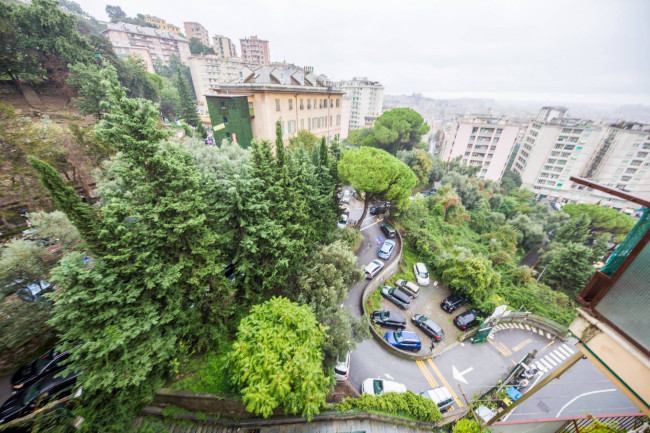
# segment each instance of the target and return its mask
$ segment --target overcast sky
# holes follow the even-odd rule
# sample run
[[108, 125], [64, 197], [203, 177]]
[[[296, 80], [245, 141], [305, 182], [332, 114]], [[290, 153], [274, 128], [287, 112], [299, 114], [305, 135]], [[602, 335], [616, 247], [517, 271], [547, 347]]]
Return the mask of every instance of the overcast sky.
[[[230, 37], [239, 49], [239, 39], [251, 35], [269, 40], [271, 60], [313, 66], [316, 73], [323, 73], [335, 80], [364, 76], [382, 83], [388, 94], [420, 93], [436, 98], [471, 97], [489, 97], [508, 100], [529, 100], [549, 103], [570, 102], [650, 104], [650, 0], [514, 0], [510, 1], [480, 0], [367, 1], [363, 0], [212, 0], [110, 0], [110, 4], [117, 4], [131, 17], [138, 13], [155, 15], [182, 28], [184, 21], [197, 21], [206, 27], [211, 34], [221, 34]], [[105, 13], [106, 0], [77, 0], [86, 11], [100, 20], [108, 19]]]

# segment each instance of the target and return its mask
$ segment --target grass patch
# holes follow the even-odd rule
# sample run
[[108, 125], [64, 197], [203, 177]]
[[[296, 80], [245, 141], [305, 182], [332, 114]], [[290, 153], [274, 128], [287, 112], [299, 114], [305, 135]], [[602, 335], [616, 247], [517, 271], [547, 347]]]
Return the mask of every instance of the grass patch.
[[176, 390], [222, 394], [235, 393], [236, 391], [230, 380], [230, 375], [226, 367], [226, 362], [225, 357], [230, 351], [232, 343], [228, 343], [227, 348], [225, 344], [220, 353], [209, 351], [200, 355], [192, 357], [189, 361], [182, 366], [175, 381], [170, 384], [170, 388]]
[[366, 300], [366, 311], [370, 313], [381, 308], [381, 298], [382, 300], [381, 292], [381, 288], [376, 288], [373, 292]]

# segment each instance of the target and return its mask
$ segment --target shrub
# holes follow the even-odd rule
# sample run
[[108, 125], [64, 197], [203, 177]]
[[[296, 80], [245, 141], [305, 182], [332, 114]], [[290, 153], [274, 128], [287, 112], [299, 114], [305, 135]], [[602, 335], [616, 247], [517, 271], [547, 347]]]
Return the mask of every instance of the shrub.
[[423, 421], [436, 422], [442, 420], [442, 415], [436, 404], [431, 400], [408, 391], [405, 393], [388, 393], [378, 396], [364, 394], [359, 398], [348, 398], [336, 406], [336, 410], [340, 412], [345, 412], [350, 410], [382, 412], [388, 414], [412, 418]]

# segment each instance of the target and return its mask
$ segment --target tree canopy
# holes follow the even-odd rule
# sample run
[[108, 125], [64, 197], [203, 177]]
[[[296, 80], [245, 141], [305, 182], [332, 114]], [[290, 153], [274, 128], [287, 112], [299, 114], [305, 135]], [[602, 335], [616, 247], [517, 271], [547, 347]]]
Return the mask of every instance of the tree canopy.
[[430, 128], [419, 113], [409, 108], [395, 108], [384, 113], [376, 119], [374, 126], [373, 131], [379, 147], [394, 155], [400, 150], [411, 150], [420, 146], [421, 141], [421, 137], [428, 132]]
[[327, 379], [322, 375], [322, 344], [327, 335], [325, 328], [319, 325], [309, 306], [296, 304], [285, 298], [275, 297], [262, 304], [253, 307], [249, 315], [242, 319], [238, 328], [236, 340], [229, 358], [232, 368], [233, 382], [239, 386], [248, 411], [267, 417], [271, 415], [274, 409], [280, 407], [287, 413], [300, 413], [309, 420], [319, 413], [324, 404], [328, 389]]
[[368, 147], [348, 150], [344, 153], [338, 165], [338, 171], [341, 181], [349, 184], [359, 192], [365, 194], [363, 214], [359, 219], [358, 227], [365, 217], [370, 203], [379, 199], [390, 200], [395, 208], [401, 209], [407, 204], [411, 189], [417, 184], [417, 178], [408, 166], [384, 150]]

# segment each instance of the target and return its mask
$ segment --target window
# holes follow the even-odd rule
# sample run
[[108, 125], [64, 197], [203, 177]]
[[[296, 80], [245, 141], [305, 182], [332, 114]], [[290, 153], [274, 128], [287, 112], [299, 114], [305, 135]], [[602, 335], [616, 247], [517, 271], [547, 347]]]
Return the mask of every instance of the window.
[[304, 119], [300, 119], [300, 128], [303, 129], [304, 129]]
[[307, 109], [311, 109], [312, 108], [312, 104], [311, 99], [307, 99]]
[[228, 120], [227, 117], [223, 117], [223, 123], [227, 125], [228, 124]]
[[332, 123], [333, 116], [330, 116], [329, 122], [329, 126], [333, 126], [333, 121]]
[[288, 102], [288, 107], [291, 112], [293, 109], [293, 99], [289, 99]]
[[629, 168], [624, 172], [627, 174], [634, 174], [637, 170], [638, 169]]
[[323, 107], [323, 99], [319, 99], [319, 108], [322, 109]]
[[300, 99], [300, 110], [304, 110], [304, 99]]
[[336, 107], [339, 108], [340, 104], [340, 99], [336, 99]]
[[632, 166], [640, 166], [642, 163], [642, 161], [638, 160], [634, 160], [629, 164]]
[[646, 157], [648, 154], [648, 152], [637, 152], [637, 157], [642, 158]]
[[220, 101], [220, 108], [223, 109], [225, 108], [225, 103], [224, 101]]
[[633, 146], [633, 148], [638, 148], [640, 145], [640, 143], [634, 143]]
[[620, 178], [622, 179], [620, 180], [625, 182], [631, 180], [632, 177], [630, 176], [623, 176]]
[[[336, 125], [339, 126], [341, 122], [341, 115], [337, 115], [336, 121]], [[337, 101], [338, 103], [338, 98]], [[338, 104], [337, 105], [338, 107]]]
[[327, 108], [328, 106], [328, 101], [329, 100], [325, 99], [323, 101], [324, 108]]
[[280, 99], [277, 99], [276, 97], [275, 101], [276, 107], [276, 111], [280, 111], [281, 110], [280, 105]]
[[497, 129], [496, 131], [496, 135], [498, 135], [502, 133], [503, 129]]

